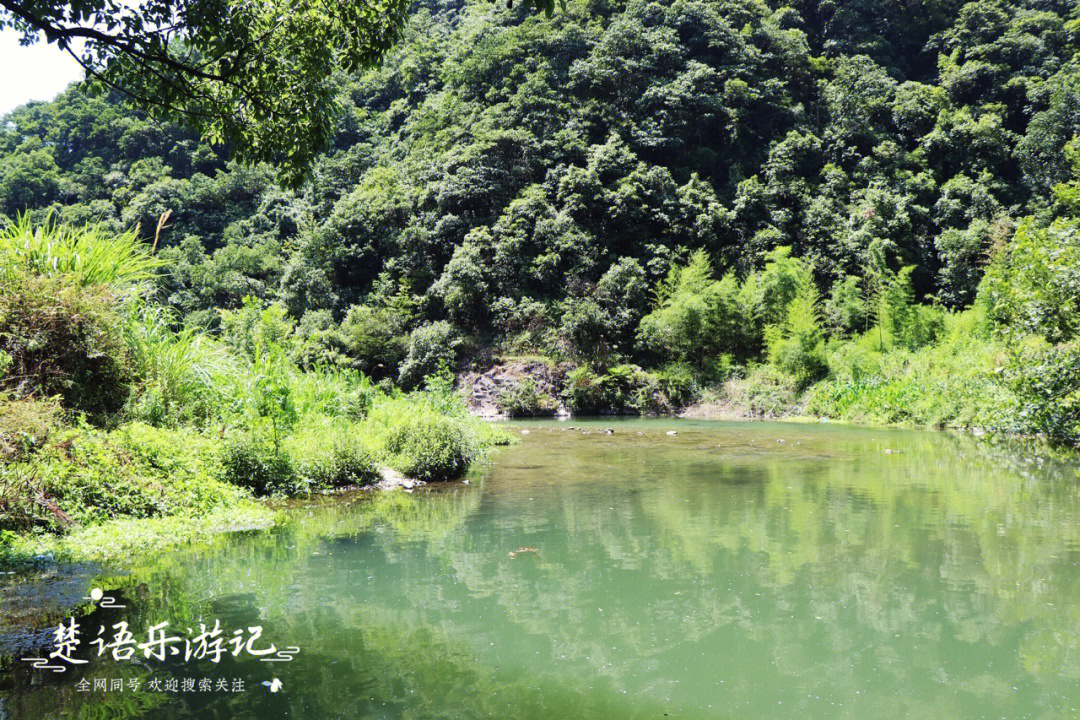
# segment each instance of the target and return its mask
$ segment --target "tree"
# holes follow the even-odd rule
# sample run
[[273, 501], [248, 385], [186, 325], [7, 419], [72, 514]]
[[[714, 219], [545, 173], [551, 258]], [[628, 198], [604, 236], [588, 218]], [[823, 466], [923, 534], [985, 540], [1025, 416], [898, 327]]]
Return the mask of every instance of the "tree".
[[[77, 59], [93, 83], [117, 90], [154, 115], [181, 120], [216, 143], [230, 143], [239, 159], [276, 162], [285, 180], [300, 181], [317, 153], [329, 145], [338, 111], [336, 74], [375, 66], [402, 37], [409, 0], [265, 0], [256, 3], [239, 0], [150, 0], [136, 4], [115, 0], [88, 0], [72, 3], [60, 0], [0, 0], [0, 30], [11, 27], [21, 34], [24, 45], [38, 41], [41, 35]], [[552, 11], [555, 0], [522, 0], [522, 5]]]

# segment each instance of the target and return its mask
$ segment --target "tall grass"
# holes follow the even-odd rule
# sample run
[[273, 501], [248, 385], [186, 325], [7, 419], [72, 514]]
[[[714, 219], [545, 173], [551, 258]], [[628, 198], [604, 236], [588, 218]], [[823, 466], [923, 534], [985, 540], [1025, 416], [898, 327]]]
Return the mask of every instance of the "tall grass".
[[129, 410], [135, 417], [156, 424], [162, 424], [181, 419], [201, 424], [221, 414], [222, 389], [230, 384], [227, 379], [235, 376], [239, 370], [237, 361], [227, 353], [224, 347], [200, 330], [190, 327], [177, 328], [178, 322], [170, 309], [140, 301], [128, 303], [123, 334], [134, 375], [140, 379], [142, 387]]
[[76, 286], [104, 286], [115, 291], [127, 290], [152, 279], [163, 264], [137, 237], [134, 231], [112, 235], [96, 225], [73, 227], [57, 224], [50, 216], [39, 222], [28, 213], [0, 225], [0, 271], [9, 281], [17, 272], [46, 277], [63, 276], [66, 282]]

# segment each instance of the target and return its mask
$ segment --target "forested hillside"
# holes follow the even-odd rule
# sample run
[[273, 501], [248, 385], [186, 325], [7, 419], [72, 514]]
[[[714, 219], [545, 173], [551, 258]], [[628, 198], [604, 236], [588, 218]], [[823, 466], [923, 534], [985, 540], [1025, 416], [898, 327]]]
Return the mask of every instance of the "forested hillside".
[[[889, 353], [930, 348], [955, 358], [955, 343], [981, 337], [979, 380], [1037, 403], [1070, 390], [1021, 387], [1002, 351], [1021, 347], [1025, 363], [1058, 377], [1075, 335], [1079, 300], [1075, 138], [1080, 131], [1080, 4], [1074, 0], [794, 0], [577, 1], [548, 18], [486, 2], [422, 0], [414, 8], [405, 41], [380, 69], [340, 80], [341, 113], [332, 150], [319, 157], [310, 180], [296, 190], [280, 187], [274, 167], [238, 167], [227, 153], [173, 127], [154, 124], [113, 97], [89, 97], [75, 87], [51, 103], [34, 103], [10, 113], [0, 129], [0, 213], [52, 208], [65, 224], [100, 220], [117, 232], [137, 225], [149, 243], [162, 213], [172, 212], [155, 251], [170, 270], [157, 293], [189, 322], [216, 331], [222, 309], [241, 309], [247, 297], [284, 306], [297, 324], [301, 365], [335, 364], [414, 386], [442, 360], [456, 363], [482, 350], [569, 359], [596, 373], [628, 363], [664, 370], [665, 392], [676, 401], [687, 385], [771, 372], [766, 385], [798, 392], [825, 377], [833, 413], [849, 414], [836, 398], [887, 378]], [[573, 395], [605, 379], [578, 374], [568, 391], [571, 406], [584, 411], [613, 403]], [[1045, 429], [1079, 422], [1074, 414], [1020, 425]], [[913, 416], [916, 420], [982, 422], [952, 408], [941, 417]]]

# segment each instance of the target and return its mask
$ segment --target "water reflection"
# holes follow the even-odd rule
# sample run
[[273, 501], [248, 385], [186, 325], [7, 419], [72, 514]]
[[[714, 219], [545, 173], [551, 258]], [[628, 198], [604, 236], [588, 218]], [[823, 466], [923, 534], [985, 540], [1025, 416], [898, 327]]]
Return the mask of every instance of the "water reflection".
[[[1021, 453], [950, 435], [813, 426], [639, 422], [615, 423], [613, 436], [534, 423], [521, 445], [503, 451], [480, 478], [433, 492], [311, 503], [293, 510], [293, 523], [280, 531], [222, 538], [213, 548], [171, 555], [135, 570], [124, 617], [137, 628], [168, 618], [179, 624], [219, 618], [224, 626], [264, 625], [267, 636], [303, 648], [295, 663], [270, 667], [256, 661], [127, 668], [130, 673], [245, 677], [245, 693], [111, 698], [73, 691], [78, 675], [45, 678], [14, 666], [0, 670], [0, 694], [9, 717], [254, 718], [478, 718], [798, 717], [861, 718], [1075, 717], [1080, 694], [1080, 487], [1071, 462], [1033, 462]], [[271, 696], [259, 683], [275, 675], [285, 683], [283, 693]], [[116, 665], [97, 663], [87, 675], [117, 674]]]

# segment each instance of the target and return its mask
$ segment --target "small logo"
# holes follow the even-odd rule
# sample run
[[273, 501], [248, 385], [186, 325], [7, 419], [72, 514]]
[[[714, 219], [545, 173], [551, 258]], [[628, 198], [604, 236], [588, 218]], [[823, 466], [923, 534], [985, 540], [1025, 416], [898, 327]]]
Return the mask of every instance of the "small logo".
[[84, 596], [83, 599], [87, 599], [104, 608], [126, 608], [126, 605], [117, 604], [116, 598], [110, 596], [106, 596], [101, 588], [94, 587], [90, 592], [89, 596]]
[[283, 684], [279, 679], [275, 677], [272, 681], [264, 681], [262, 684], [267, 687], [271, 693], [276, 693], [282, 688]]

